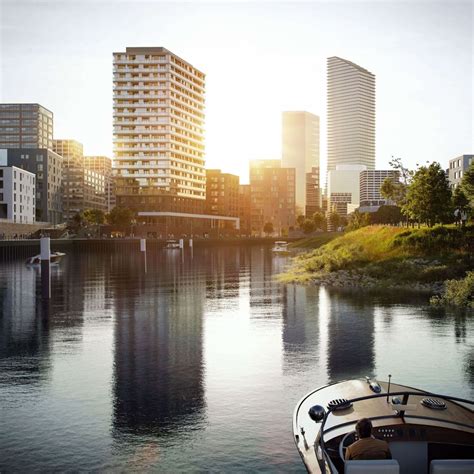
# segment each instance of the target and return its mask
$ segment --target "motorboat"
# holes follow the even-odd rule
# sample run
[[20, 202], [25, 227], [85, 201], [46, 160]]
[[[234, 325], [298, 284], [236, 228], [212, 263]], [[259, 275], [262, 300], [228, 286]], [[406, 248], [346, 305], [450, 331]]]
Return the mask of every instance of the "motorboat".
[[284, 241], [276, 241], [272, 249], [272, 252], [279, 255], [289, 255], [290, 253], [289, 249], [288, 248], [288, 242]]
[[[50, 264], [59, 264], [62, 259], [66, 254], [61, 252], [54, 252], [50, 254]], [[41, 255], [39, 254], [34, 256], [27, 259], [25, 263], [28, 265], [39, 265], [41, 262]]]
[[[474, 473], [474, 402], [457, 397], [432, 393], [407, 386], [391, 383], [390, 375], [387, 383], [368, 378], [343, 381], [321, 387], [304, 396], [296, 406], [293, 416], [293, 434], [296, 445], [307, 471], [311, 473], [384, 474], [423, 474]], [[346, 448], [358, 439], [354, 426], [360, 418], [369, 418], [373, 424], [372, 436], [387, 441], [393, 458], [386, 460], [345, 460]]]
[[166, 250], [178, 250], [180, 249], [180, 245], [179, 241], [175, 240], [167, 240], [165, 245], [164, 248]]

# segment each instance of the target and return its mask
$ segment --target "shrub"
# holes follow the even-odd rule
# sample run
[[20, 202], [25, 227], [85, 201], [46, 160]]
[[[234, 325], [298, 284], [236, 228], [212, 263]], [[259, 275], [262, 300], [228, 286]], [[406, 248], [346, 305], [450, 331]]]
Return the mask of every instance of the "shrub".
[[431, 298], [431, 303], [435, 305], [445, 305], [474, 308], [474, 271], [471, 271], [466, 274], [465, 278], [458, 280], [447, 280], [445, 283], [445, 289], [443, 295]]

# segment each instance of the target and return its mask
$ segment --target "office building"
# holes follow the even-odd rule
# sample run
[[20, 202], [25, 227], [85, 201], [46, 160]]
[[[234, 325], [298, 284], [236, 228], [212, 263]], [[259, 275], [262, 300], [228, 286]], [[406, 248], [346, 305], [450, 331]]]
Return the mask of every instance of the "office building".
[[[308, 199], [314, 200], [320, 191], [315, 191], [313, 185], [316, 181], [319, 187], [319, 169], [320, 165], [319, 152], [319, 141], [320, 137], [319, 128], [319, 117], [308, 112], [302, 111], [287, 111], [282, 113], [282, 167], [295, 169], [296, 188], [295, 190], [297, 213], [308, 215], [308, 213], [315, 205], [314, 201], [310, 205], [310, 209], [307, 211]], [[310, 174], [310, 179], [311, 183], [308, 188], [308, 174]], [[311, 193], [311, 198], [307, 195]], [[319, 201], [315, 204], [319, 206]]]
[[114, 170], [116, 174], [116, 187], [117, 205], [129, 207], [138, 213], [145, 212], [148, 217], [156, 216], [158, 220], [167, 217], [180, 217], [176, 214], [202, 214], [205, 209], [206, 178], [204, 166], [204, 108], [205, 74], [163, 47], [127, 47], [125, 51], [113, 53], [113, 114]]
[[238, 216], [240, 220], [240, 234], [244, 236], [251, 236], [251, 199], [250, 184], [239, 184], [239, 212]]
[[474, 155], [470, 154], [470, 155], [465, 154], [450, 160], [449, 162], [448, 177], [451, 188], [453, 189], [458, 186], [461, 182], [465, 172], [470, 166], [474, 161]]
[[335, 170], [337, 165], [349, 164], [354, 165], [363, 165], [369, 170], [375, 169], [375, 75], [350, 61], [337, 57], [330, 57], [327, 61], [328, 72], [327, 83], [328, 166], [328, 171]]
[[53, 113], [41, 105], [28, 103], [29, 104], [0, 104], [0, 148], [23, 148], [34, 149], [41, 148], [52, 149], [53, 131]]
[[30, 224], [35, 222], [35, 175], [29, 171], [13, 166], [8, 167], [0, 166], [0, 219], [8, 219], [15, 223], [28, 223]]
[[116, 203], [115, 194], [115, 180], [112, 173], [112, 161], [109, 157], [103, 156], [84, 156], [84, 167], [89, 170], [104, 176], [105, 188], [105, 199], [106, 211], [108, 212], [115, 207]]
[[337, 165], [335, 170], [328, 170], [328, 212], [336, 212], [342, 216], [346, 216], [351, 208], [359, 207], [360, 203], [360, 173], [366, 169], [364, 165]]
[[211, 215], [232, 216], [238, 216], [239, 212], [239, 176], [227, 173], [223, 173], [217, 169], [208, 169], [206, 172], [206, 213]]
[[30, 149], [16, 148], [14, 149], [0, 149], [0, 166], [14, 166], [26, 170], [35, 175], [36, 195], [35, 203], [36, 205], [36, 221], [41, 222], [48, 222], [55, 225], [63, 222], [62, 199], [62, 185], [63, 159], [61, 156], [49, 149], [42, 148]]
[[385, 180], [389, 179], [395, 183], [399, 181], [399, 172], [396, 170], [365, 170], [360, 172], [360, 206], [371, 206], [392, 205], [396, 204], [394, 202], [386, 199], [382, 196], [380, 190]]
[[251, 220], [251, 228], [253, 234], [262, 235], [264, 227], [266, 223], [271, 223], [275, 232], [280, 235], [289, 231], [295, 224], [295, 168], [282, 168], [280, 160], [251, 160], [250, 165]]

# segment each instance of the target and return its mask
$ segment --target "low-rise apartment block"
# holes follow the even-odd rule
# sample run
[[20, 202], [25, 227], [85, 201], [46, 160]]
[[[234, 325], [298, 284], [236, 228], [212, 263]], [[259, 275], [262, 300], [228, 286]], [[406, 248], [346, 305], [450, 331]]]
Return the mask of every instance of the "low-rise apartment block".
[[470, 166], [474, 161], [474, 155], [470, 154], [469, 155], [465, 154], [450, 160], [449, 162], [448, 177], [450, 185], [453, 189], [458, 186], [461, 182], [465, 172]]
[[35, 175], [29, 171], [13, 166], [0, 166], [0, 219], [8, 219], [15, 223], [28, 223], [30, 224], [35, 222]]

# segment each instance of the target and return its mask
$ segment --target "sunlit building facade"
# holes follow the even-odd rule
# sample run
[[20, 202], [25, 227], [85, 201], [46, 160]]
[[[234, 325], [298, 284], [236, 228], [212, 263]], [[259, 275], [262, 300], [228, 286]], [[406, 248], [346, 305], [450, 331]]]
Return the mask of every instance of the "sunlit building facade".
[[205, 212], [206, 175], [204, 168], [204, 136], [205, 74], [163, 47], [128, 47], [125, 51], [113, 53], [113, 116], [114, 172], [116, 176], [116, 187], [117, 205], [129, 207], [137, 212], [167, 211], [192, 214]]
[[251, 206], [251, 228], [253, 234], [260, 235], [264, 232], [264, 226], [268, 223], [272, 224], [274, 232], [278, 234], [284, 234], [290, 230], [295, 224], [295, 168], [282, 168], [280, 160], [252, 160], [250, 163], [250, 184]]
[[365, 170], [360, 172], [360, 206], [370, 206], [393, 205], [393, 201], [388, 200], [382, 196], [380, 190], [385, 180], [389, 179], [395, 183], [399, 181], [399, 172], [396, 170]]
[[211, 215], [234, 216], [238, 216], [239, 212], [239, 176], [227, 173], [223, 173], [217, 169], [206, 169], [206, 213]]
[[337, 57], [330, 57], [327, 61], [327, 97], [328, 171], [335, 170], [337, 165], [349, 164], [354, 165], [363, 165], [369, 170], [375, 169], [375, 119], [376, 115], [375, 88], [375, 75], [350, 61]]
[[106, 156], [84, 156], [84, 167], [89, 170], [101, 175], [104, 177], [105, 195], [105, 206], [108, 213], [116, 205], [115, 192], [115, 180], [112, 173], [112, 160]]
[[0, 219], [8, 219], [15, 223], [28, 223], [30, 224], [35, 222], [35, 175], [28, 171], [13, 166], [9, 167], [4, 167], [0, 166]]
[[282, 167], [287, 168], [294, 168], [296, 182], [295, 195], [296, 205], [299, 213], [303, 214], [310, 215], [315, 206], [320, 206], [319, 199], [319, 189], [315, 191], [314, 186], [315, 182], [319, 187], [320, 148], [319, 144], [320, 140], [320, 128], [319, 117], [306, 111], [286, 111], [282, 113]]

